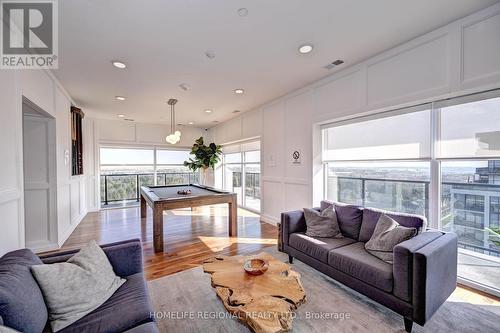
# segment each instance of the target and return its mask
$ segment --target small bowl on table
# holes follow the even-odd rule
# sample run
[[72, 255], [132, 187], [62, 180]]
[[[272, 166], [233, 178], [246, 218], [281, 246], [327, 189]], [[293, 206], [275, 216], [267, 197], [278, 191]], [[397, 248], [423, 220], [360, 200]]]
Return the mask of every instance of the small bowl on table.
[[269, 265], [267, 260], [256, 258], [252, 258], [246, 260], [243, 265], [244, 270], [249, 274], [254, 275], [260, 275], [264, 273], [268, 270]]

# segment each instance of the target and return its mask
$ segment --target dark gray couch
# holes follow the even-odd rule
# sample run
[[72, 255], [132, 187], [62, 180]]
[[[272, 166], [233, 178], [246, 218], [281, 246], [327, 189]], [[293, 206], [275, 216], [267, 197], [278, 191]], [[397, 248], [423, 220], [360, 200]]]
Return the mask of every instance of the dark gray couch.
[[[158, 328], [151, 315], [153, 311], [150, 301], [146, 283], [143, 273], [142, 254], [142, 248], [139, 240], [135, 239], [102, 246], [116, 274], [127, 280], [109, 299], [98, 308], [69, 326], [59, 331], [61, 333], [115, 333], [119, 332], [136, 333], [158, 333]], [[70, 258], [77, 250], [56, 253], [39, 257], [26, 248], [8, 253], [0, 259], [0, 324], [25, 333], [41, 333], [44, 329], [50, 331], [47, 321], [48, 315], [41, 291], [30, 271], [30, 266], [45, 263], [63, 262]]]
[[323, 209], [333, 204], [335, 208], [340, 229], [344, 237], [339, 239], [331, 238], [310, 237], [305, 235], [306, 227], [303, 210], [282, 213], [280, 230], [281, 250], [289, 255], [290, 264], [294, 257], [351, 288], [367, 296], [403, 316], [406, 331], [411, 332], [413, 322], [423, 326], [455, 289], [457, 277], [457, 238], [455, 234], [428, 230], [426, 218], [414, 215], [389, 212], [384, 212], [402, 225], [408, 227], [416, 227], [419, 231], [418, 235], [397, 245], [394, 249], [394, 261], [392, 265], [381, 260], [366, 251], [364, 245], [370, 238], [377, 222], [383, 211], [374, 209], [323, 201], [320, 208]]

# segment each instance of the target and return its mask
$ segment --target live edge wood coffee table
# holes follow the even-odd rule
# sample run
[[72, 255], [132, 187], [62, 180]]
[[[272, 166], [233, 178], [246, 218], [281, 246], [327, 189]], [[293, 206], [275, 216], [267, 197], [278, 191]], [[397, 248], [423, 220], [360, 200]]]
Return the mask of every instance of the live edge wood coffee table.
[[[269, 254], [264, 252], [254, 256], [218, 256], [204, 263], [203, 268], [205, 272], [211, 274], [211, 282], [218, 296], [222, 301], [226, 309], [250, 327], [254, 332], [261, 333], [281, 332], [291, 330], [293, 317], [293, 311], [307, 299], [300, 281], [300, 274], [292, 270], [289, 265], [280, 261]], [[250, 258], [266, 259], [269, 264], [267, 271], [261, 275], [250, 275], [243, 268], [244, 261]]]

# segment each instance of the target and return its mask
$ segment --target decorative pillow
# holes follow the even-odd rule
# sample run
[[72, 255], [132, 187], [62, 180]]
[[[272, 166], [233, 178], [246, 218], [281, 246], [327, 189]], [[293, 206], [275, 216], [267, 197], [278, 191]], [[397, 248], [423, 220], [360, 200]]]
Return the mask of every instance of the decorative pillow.
[[66, 262], [33, 266], [31, 270], [41, 289], [49, 312], [49, 320], [52, 331], [56, 332], [68, 326], [97, 308], [105, 302], [126, 280], [116, 276], [110, 263], [102, 249], [97, 245], [95, 241], [91, 241], [88, 245], [83, 248]]
[[379, 219], [375, 227], [373, 234], [370, 239], [365, 245], [365, 248], [368, 252], [384, 261], [392, 264], [393, 260], [393, 248], [398, 244], [409, 239], [417, 234], [417, 229], [404, 227], [394, 220], [385, 214], [382, 214]]
[[332, 206], [330, 206], [320, 212], [316, 210], [312, 209], [304, 208], [304, 214], [306, 225], [306, 235], [313, 237], [320, 237], [341, 238], [342, 236], [337, 220], [336, 213]]

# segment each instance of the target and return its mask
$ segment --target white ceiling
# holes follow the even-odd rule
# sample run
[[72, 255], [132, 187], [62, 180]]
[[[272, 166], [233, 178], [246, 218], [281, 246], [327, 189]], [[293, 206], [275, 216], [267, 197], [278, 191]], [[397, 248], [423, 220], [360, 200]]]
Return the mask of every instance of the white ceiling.
[[[492, 4], [498, 0], [251, 0], [149, 0], [145, 1], [117, 0], [59, 0], [59, 68], [54, 73], [76, 102], [90, 115], [105, 118], [114, 118], [121, 113], [137, 121], [155, 123], [168, 123], [170, 119], [166, 102], [169, 98], [177, 98], [179, 102], [176, 106], [178, 123], [195, 122], [195, 126], [209, 127], [233, 117], [233, 110], [246, 111], [332, 73], [322, 66], [337, 59], [343, 59], [345, 63], [339, 70]], [[297, 46], [310, 41], [315, 46], [312, 54], [298, 55]], [[119, 70], [110, 65], [113, 59], [123, 60], [129, 66], [124, 70]], [[236, 11], [242, 7], [248, 8], [248, 17], [240, 17]], [[215, 52], [216, 59], [209, 59], [204, 55], [207, 50]], [[236, 95], [232, 92], [237, 88], [245, 89], [245, 95]], [[192, 89], [185, 91], [179, 88], [180, 83], [187, 83]], [[114, 99], [116, 95], [126, 96], [126, 101], [121, 102]], [[213, 109], [213, 114], [206, 114], [203, 109]]]

